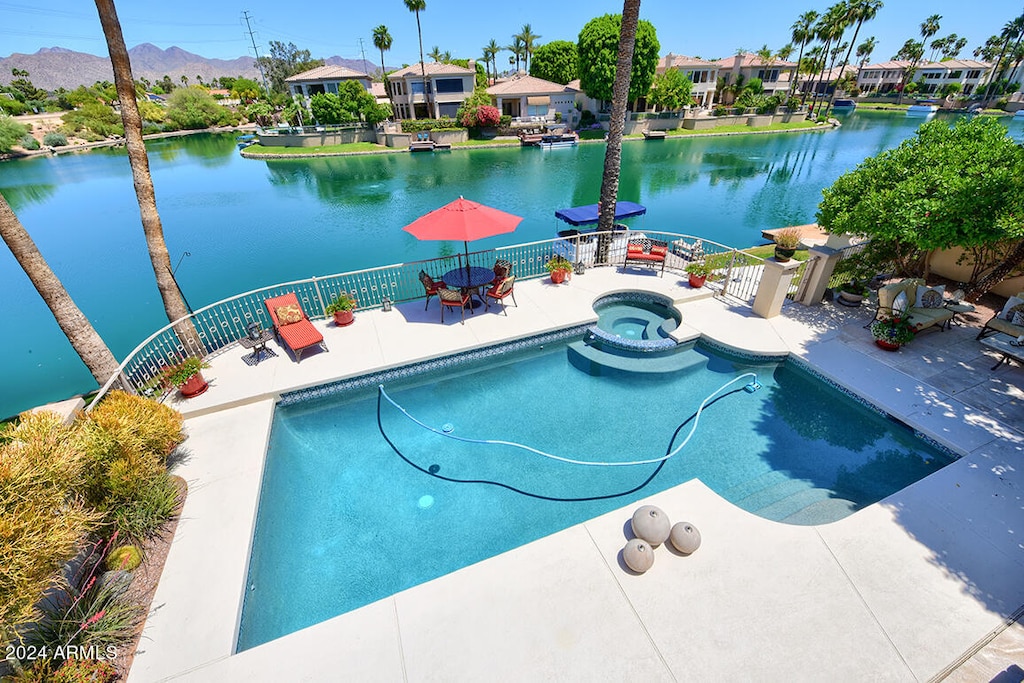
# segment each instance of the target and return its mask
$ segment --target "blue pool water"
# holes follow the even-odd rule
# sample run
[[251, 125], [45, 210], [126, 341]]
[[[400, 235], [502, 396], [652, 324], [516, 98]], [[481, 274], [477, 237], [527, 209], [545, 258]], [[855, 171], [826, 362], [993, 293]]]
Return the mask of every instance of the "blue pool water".
[[290, 404], [287, 397], [276, 411], [266, 463], [238, 644], [244, 650], [359, 607], [697, 477], [729, 501], [765, 518], [796, 524], [826, 523], [876, 501], [944, 466], [953, 458], [917, 439], [911, 431], [822, 382], [793, 363], [741, 361], [698, 347], [679, 352], [691, 355], [685, 371], [645, 375], [610, 370], [595, 376], [567, 362], [569, 341], [522, 343], [515, 349], [419, 374], [385, 379], [386, 392], [418, 420], [463, 437], [514, 441], [564, 456], [612, 462], [661, 457], [680, 444], [702, 399], [745, 372], [756, 372], [762, 388], [752, 394], [742, 390], [743, 380], [705, 410], [691, 442], [663, 466], [587, 467], [556, 462], [517, 449], [456, 442], [415, 425], [390, 404], [382, 404], [378, 430], [376, 378], [359, 389]]
[[670, 332], [678, 326], [679, 315], [676, 310], [658, 303], [634, 301], [629, 302], [613, 300], [606, 304], [598, 303], [595, 307], [598, 317], [598, 327], [628, 340], [639, 340], [667, 338]]

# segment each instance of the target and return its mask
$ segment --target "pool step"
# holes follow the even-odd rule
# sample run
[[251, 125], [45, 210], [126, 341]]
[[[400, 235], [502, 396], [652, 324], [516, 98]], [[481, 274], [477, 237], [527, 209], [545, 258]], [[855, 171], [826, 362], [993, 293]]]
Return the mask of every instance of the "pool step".
[[813, 525], [830, 523], [846, 517], [859, 508], [856, 504], [848, 500], [829, 497], [811, 504], [781, 520], [786, 523], [797, 525]]
[[832, 492], [826, 489], [807, 487], [807, 482], [791, 479], [782, 472], [770, 471], [727, 489], [722, 495], [740, 507], [764, 518], [796, 525], [810, 525], [828, 523], [846, 516], [857, 507], [852, 501], [834, 498]]
[[631, 355], [622, 355], [603, 350], [595, 346], [589, 345], [581, 341], [568, 343], [568, 357], [571, 364], [578, 369], [593, 376], [609, 375], [618, 372], [645, 374], [658, 374], [686, 372], [702, 369], [707, 363], [708, 357], [691, 349], [677, 350], [667, 353]]

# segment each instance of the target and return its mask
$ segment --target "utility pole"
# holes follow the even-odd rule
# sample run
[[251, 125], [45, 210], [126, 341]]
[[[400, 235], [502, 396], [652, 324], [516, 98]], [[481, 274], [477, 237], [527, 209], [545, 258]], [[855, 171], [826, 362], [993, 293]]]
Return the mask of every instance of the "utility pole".
[[368, 72], [364, 49], [363, 44], [363, 39], [362, 37], [359, 38], [360, 50], [362, 57], [362, 63], [363, 61], [362, 67], [364, 71]]
[[270, 96], [270, 91], [259, 55], [257, 46], [255, 42], [253, 29], [251, 29], [249, 12], [247, 10], [242, 13], [247, 26], [247, 31], [249, 35], [256, 58], [256, 64], [261, 76], [261, 77], [268, 100]]

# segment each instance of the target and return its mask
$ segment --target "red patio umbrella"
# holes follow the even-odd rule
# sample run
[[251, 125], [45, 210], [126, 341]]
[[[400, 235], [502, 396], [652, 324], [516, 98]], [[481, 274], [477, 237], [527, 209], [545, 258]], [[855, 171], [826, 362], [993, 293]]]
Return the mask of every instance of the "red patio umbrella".
[[422, 216], [402, 229], [422, 240], [462, 240], [464, 244], [467, 273], [469, 274], [468, 241], [489, 237], [514, 231], [523, 218], [473, 201], [467, 200], [460, 196], [457, 200], [451, 202]]

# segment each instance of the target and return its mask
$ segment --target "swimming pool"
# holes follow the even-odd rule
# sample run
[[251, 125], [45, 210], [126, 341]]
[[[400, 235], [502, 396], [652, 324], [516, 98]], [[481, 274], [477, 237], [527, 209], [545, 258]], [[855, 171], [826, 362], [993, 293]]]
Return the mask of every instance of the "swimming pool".
[[577, 329], [569, 339], [526, 341], [456, 359], [444, 359], [423, 375], [419, 368], [394, 371], [383, 379], [388, 393], [417, 419], [459, 436], [519, 442], [561, 455], [616, 462], [662, 456], [682, 441], [699, 402], [727, 382], [747, 372], [756, 372], [763, 389], [747, 394], [738, 384], [706, 409], [691, 442], [666, 463], [632, 467], [586, 467], [556, 462], [511, 448], [458, 443], [422, 429], [384, 402], [378, 429], [376, 378], [363, 379], [359, 388], [332, 395], [329, 389], [309, 390], [320, 398], [285, 397], [276, 413], [267, 456], [237, 649], [245, 650], [529, 542], [696, 477], [736, 505], [767, 518], [797, 524], [827, 523], [880, 499], [947, 464], [953, 458], [917, 439], [911, 431], [829, 386], [792, 361], [744, 360], [700, 346], [680, 352], [693, 360], [678, 372], [646, 375], [630, 372], [584, 373], [568, 362], [568, 344], [583, 333]]

